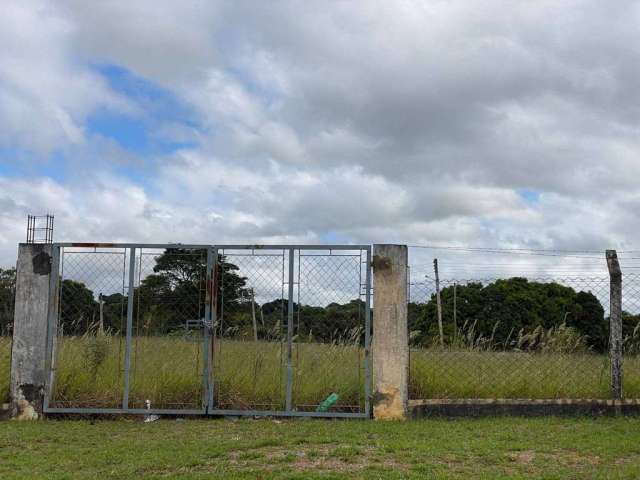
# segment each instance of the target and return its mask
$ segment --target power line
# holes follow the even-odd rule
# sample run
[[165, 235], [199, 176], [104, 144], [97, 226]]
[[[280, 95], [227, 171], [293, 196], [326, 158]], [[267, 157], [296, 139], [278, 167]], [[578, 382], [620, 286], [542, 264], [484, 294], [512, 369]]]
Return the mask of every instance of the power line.
[[[455, 251], [462, 253], [484, 253], [518, 255], [543, 256], [554, 257], [576, 258], [601, 259], [604, 251], [588, 250], [562, 250], [513, 248], [485, 247], [440, 246], [432, 245], [408, 245], [409, 248]], [[617, 253], [631, 253], [636, 251], [621, 251]], [[592, 255], [574, 255], [577, 254], [599, 254], [598, 256]]]
[[[552, 249], [519, 248], [488, 247], [470, 247], [455, 245], [440, 245], [436, 246], [432, 245], [408, 245], [408, 247], [418, 248], [441, 249], [448, 249], [453, 248], [457, 249], [480, 250], [513, 251], [536, 252], [567, 253], [590, 253], [599, 254], [605, 252], [607, 249], [595, 250], [574, 250]], [[640, 250], [617, 250], [617, 254], [628, 253], [640, 253]]]

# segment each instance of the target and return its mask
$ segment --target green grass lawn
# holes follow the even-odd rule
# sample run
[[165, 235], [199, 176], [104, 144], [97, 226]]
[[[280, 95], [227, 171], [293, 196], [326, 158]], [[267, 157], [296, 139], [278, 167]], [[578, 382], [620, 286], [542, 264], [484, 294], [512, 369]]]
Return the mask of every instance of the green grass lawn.
[[602, 478], [638, 478], [640, 474], [640, 418], [564, 419], [486, 418], [471, 420], [453, 420], [435, 419], [401, 423], [383, 423], [368, 421], [284, 420], [162, 420], [149, 424], [131, 420], [101, 421], [97, 422], [53, 420], [29, 423], [0, 422], [0, 479], [45, 478], [53, 479], [92, 478], [296, 478], [300, 479], [317, 478], [556, 478], [561, 479]]

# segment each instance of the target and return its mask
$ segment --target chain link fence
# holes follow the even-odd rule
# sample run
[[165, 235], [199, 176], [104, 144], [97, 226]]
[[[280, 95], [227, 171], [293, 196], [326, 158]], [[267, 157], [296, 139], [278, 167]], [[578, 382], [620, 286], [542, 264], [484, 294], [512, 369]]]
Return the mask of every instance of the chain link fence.
[[11, 337], [14, 314], [15, 294], [15, 268], [9, 269], [0, 269], [0, 404], [7, 402], [9, 398], [10, 366], [11, 352]]
[[222, 249], [218, 251], [219, 259], [217, 271], [218, 280], [221, 286], [217, 303], [216, 321], [214, 325], [214, 398], [217, 408], [231, 410], [281, 410], [285, 409], [286, 329], [288, 304], [287, 291], [286, 264], [288, 260], [288, 251], [284, 249], [261, 251]]
[[623, 272], [622, 289], [622, 301], [623, 355], [622, 375], [623, 395], [626, 398], [640, 398], [640, 274]]
[[222, 287], [219, 294], [215, 326], [214, 375], [215, 381], [213, 390], [217, 409], [248, 411], [252, 410], [314, 412], [326, 400], [330, 402], [332, 412], [359, 413], [365, 411], [365, 365], [366, 255], [363, 250], [339, 251], [297, 249], [261, 250], [241, 249], [221, 249], [218, 273]]
[[134, 276], [133, 316], [130, 355], [128, 404], [130, 408], [137, 409], [147, 408], [177, 410], [200, 410], [206, 399], [204, 327], [205, 320], [207, 277], [207, 249], [179, 248], [168, 249], [142, 248], [136, 250]]
[[365, 412], [365, 361], [366, 269], [366, 256], [364, 251], [326, 253], [299, 251], [294, 263], [297, 268], [295, 279], [297, 286], [297, 298], [294, 315], [295, 327], [293, 341], [293, 366], [295, 373], [293, 384], [293, 403], [298, 410], [305, 411], [315, 409], [320, 399], [334, 393], [338, 395], [334, 408], [347, 412]]
[[121, 408], [123, 398], [126, 321], [128, 297], [129, 262], [129, 249], [123, 248], [96, 249], [62, 248], [59, 259], [59, 298], [55, 329], [56, 335], [53, 345], [51, 373], [54, 380], [50, 395], [50, 406], [57, 408]]
[[[422, 281], [411, 281], [409, 285], [409, 324], [411, 344], [410, 377], [410, 399], [604, 399], [611, 398], [609, 346], [609, 275], [589, 276], [510, 276], [474, 279], [428, 278]], [[637, 398], [640, 394], [640, 364], [638, 355], [640, 342], [640, 279], [634, 274], [627, 274], [623, 283], [623, 314], [625, 355], [623, 370], [623, 390], [626, 398]]]
[[365, 415], [368, 410], [368, 350], [370, 259], [369, 247], [318, 249], [289, 246], [266, 248], [249, 247], [117, 245], [106, 247], [64, 246], [59, 249], [57, 313], [50, 317], [52, 337], [49, 390], [45, 411], [124, 411], [170, 413], [238, 412], [249, 414], [264, 412], [283, 412], [295, 414]]
[[[49, 402], [50, 408], [89, 408], [112, 409], [122, 408], [143, 409], [195, 410], [201, 408], [204, 401], [204, 344], [202, 335], [205, 303], [207, 250], [180, 248], [169, 249], [139, 248], [132, 254], [132, 248], [105, 248], [95, 249], [64, 247], [60, 250], [59, 298], [51, 365], [52, 384]], [[127, 336], [129, 324], [131, 336], [127, 344]]]

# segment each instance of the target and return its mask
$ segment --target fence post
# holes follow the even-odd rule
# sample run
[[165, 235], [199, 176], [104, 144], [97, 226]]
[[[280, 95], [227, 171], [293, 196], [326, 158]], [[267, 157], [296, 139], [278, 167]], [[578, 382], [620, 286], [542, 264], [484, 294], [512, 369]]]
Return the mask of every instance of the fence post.
[[374, 305], [373, 318], [373, 342], [372, 347], [374, 379], [373, 414], [375, 419], [405, 419], [408, 411], [408, 382], [409, 356], [407, 306], [407, 269], [408, 253], [407, 246], [403, 245], [375, 244], [373, 248]]
[[11, 366], [11, 381], [10, 385], [11, 411], [13, 417], [22, 420], [36, 420], [42, 413], [47, 373], [46, 364], [47, 340], [49, 307], [56, 289], [56, 282], [52, 281], [52, 267], [55, 272], [52, 260], [54, 247], [50, 244], [20, 244], [18, 253], [16, 287]]
[[622, 322], [622, 274], [617, 255], [616, 250], [607, 250], [606, 255], [607, 262], [610, 278], [610, 335], [609, 348], [611, 367], [611, 391], [613, 400], [621, 400], [623, 395], [622, 386], [622, 364], [623, 358], [622, 345], [623, 341]]

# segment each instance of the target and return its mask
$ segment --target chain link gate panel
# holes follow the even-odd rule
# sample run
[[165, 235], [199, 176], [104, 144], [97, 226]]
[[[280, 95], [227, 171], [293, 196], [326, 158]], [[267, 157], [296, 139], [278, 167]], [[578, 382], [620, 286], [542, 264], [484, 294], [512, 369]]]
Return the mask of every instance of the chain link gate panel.
[[48, 336], [48, 379], [43, 410], [48, 413], [206, 414], [208, 398], [208, 327], [210, 320], [209, 274], [213, 264], [209, 246], [119, 244], [54, 244], [52, 277], [53, 297], [50, 302]]
[[286, 319], [286, 289], [285, 264], [288, 253], [285, 249], [263, 249], [219, 248], [217, 252], [215, 320], [213, 327], [213, 404], [218, 411], [238, 411], [242, 413], [259, 410], [264, 411], [279, 411], [285, 408], [285, 369]]
[[329, 250], [298, 250], [294, 260], [294, 281], [296, 297], [294, 304], [293, 366], [294, 370], [291, 407], [298, 411], [315, 411], [323, 399], [329, 398], [335, 411], [354, 413], [367, 411], [365, 388], [368, 365], [366, 361], [365, 341], [367, 300], [366, 295], [366, 250], [347, 250], [334, 252]]
[[370, 330], [371, 251], [369, 246], [217, 246], [217, 260], [214, 315], [212, 396], [209, 414], [341, 417], [363, 418], [370, 416]]
[[122, 408], [124, 389], [123, 372], [124, 368], [127, 303], [128, 254], [132, 250], [124, 248], [81, 249], [69, 247], [55, 250], [52, 277], [57, 284], [57, 300], [54, 304], [54, 311], [49, 314], [50, 369], [47, 395], [45, 399], [45, 409], [72, 409], [76, 408], [115, 409]]
[[195, 413], [203, 413], [206, 407], [207, 398], [206, 361], [207, 354], [204, 339], [207, 320], [207, 270], [209, 249], [204, 248], [141, 248], [136, 251], [133, 304], [132, 335], [127, 337], [129, 354], [129, 383], [128, 408], [166, 410]]
[[369, 246], [243, 246], [123, 244], [55, 244], [48, 333], [48, 378], [44, 412], [55, 413], [211, 414], [343, 417], [368, 417], [370, 413], [370, 333], [371, 251]]

